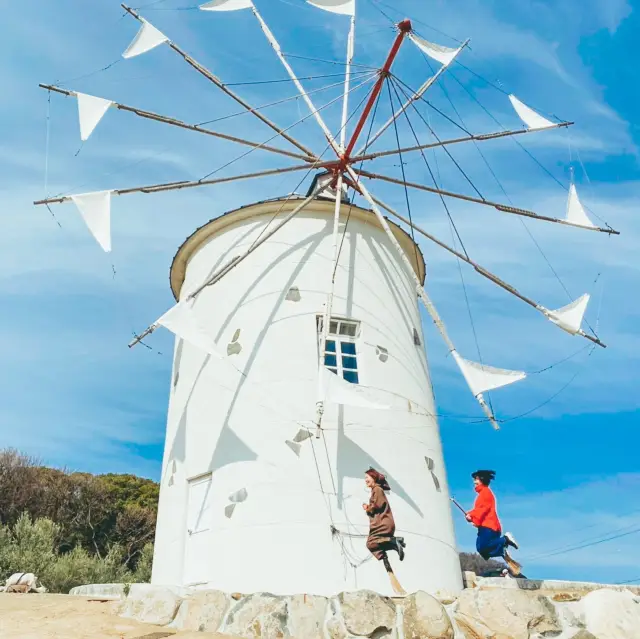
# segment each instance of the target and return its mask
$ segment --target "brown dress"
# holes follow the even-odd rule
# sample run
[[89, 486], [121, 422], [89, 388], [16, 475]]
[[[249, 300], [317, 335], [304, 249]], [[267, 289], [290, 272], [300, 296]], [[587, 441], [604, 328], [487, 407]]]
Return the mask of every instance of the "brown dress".
[[390, 545], [395, 532], [395, 523], [390, 506], [384, 491], [379, 485], [375, 485], [371, 491], [371, 497], [368, 505], [366, 511], [370, 519], [370, 530], [366, 545], [368, 549], [378, 560], [382, 560], [386, 555], [386, 550], [390, 549]]

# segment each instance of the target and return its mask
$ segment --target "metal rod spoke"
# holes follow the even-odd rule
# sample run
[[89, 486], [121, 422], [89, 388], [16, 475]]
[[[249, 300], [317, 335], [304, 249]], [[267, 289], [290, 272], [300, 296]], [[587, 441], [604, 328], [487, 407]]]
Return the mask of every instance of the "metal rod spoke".
[[[249, 103], [232, 91], [214, 74], [199, 63], [178, 46], [170, 40], [167, 41], [168, 46], [181, 56], [189, 65], [214, 84], [226, 94], [240, 104], [264, 123], [308, 156], [317, 159], [317, 156], [309, 149], [304, 146], [294, 138], [288, 134], [264, 115], [252, 107]], [[122, 3], [121, 7], [141, 23], [142, 21], [139, 14], [131, 8]]]
[[[121, 189], [112, 190], [112, 195], [123, 195], [135, 193], [153, 193], [197, 187], [263, 177], [304, 170], [310, 170], [309, 164], [292, 166], [227, 177], [192, 181], [181, 181]], [[71, 200], [71, 196], [62, 196], [53, 198], [35, 201], [33, 205], [42, 205], [62, 203]], [[323, 167], [323, 164], [317, 164], [314, 166]]]
[[[369, 146], [376, 142], [381, 136], [415, 101], [423, 98], [423, 96], [428, 90], [449, 67], [450, 65], [468, 44], [471, 40], [467, 39], [459, 48], [450, 62], [444, 65], [415, 92], [401, 108], [398, 113], [393, 115], [376, 133], [371, 140]], [[362, 149], [360, 149], [357, 154], [362, 153]]]
[[344, 158], [349, 158], [364, 127], [367, 119], [382, 89], [383, 85], [389, 74], [394, 61], [406, 36], [410, 33], [412, 23], [408, 20], [404, 20], [397, 25], [399, 31], [385, 62], [379, 73], [378, 79], [374, 87], [370, 97], [352, 135], [350, 140], [344, 153]]
[[[490, 140], [530, 133], [552, 130], [552, 127], [546, 127], [535, 129], [522, 129], [475, 135], [434, 142], [426, 144], [413, 146], [400, 149], [396, 149], [355, 156], [353, 162], [371, 160], [394, 155], [418, 151], [472, 141], [474, 142]], [[564, 122], [556, 125], [554, 128], [568, 127], [574, 124], [573, 122]]]
[[[314, 162], [314, 158], [263, 144], [254, 142], [241, 138], [227, 134], [210, 130], [199, 125], [194, 125], [186, 123], [180, 120], [131, 106], [113, 102], [113, 107], [123, 111], [132, 113], [140, 117], [186, 129], [258, 149], [261, 149], [285, 156], [310, 162]], [[68, 96], [77, 96], [76, 92], [63, 89], [51, 85], [39, 84], [41, 88]]]
[[596, 227], [587, 227], [572, 223], [561, 219], [540, 215], [534, 212], [524, 209], [514, 207], [471, 196], [448, 191], [441, 189], [411, 182], [404, 182], [398, 179], [357, 169], [356, 172], [363, 177], [373, 179], [377, 179], [391, 183], [398, 184], [440, 195], [487, 206], [494, 208], [499, 211], [512, 214], [555, 223], [578, 228], [610, 234], [619, 235], [618, 231], [612, 229]]
[[[489, 271], [464, 254], [459, 252], [409, 220], [378, 198], [371, 196], [374, 201], [392, 215], [403, 222], [428, 239], [466, 263], [472, 266], [476, 272], [540, 312], [544, 315], [547, 309], [538, 303], [522, 294], [517, 289]], [[602, 347], [606, 348], [605, 344], [601, 342], [598, 338], [585, 333], [580, 335]]]

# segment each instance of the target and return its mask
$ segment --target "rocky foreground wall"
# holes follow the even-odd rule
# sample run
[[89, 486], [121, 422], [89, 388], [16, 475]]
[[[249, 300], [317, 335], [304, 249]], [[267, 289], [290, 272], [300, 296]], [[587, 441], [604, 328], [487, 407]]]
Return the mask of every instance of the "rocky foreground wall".
[[[539, 582], [511, 582], [507, 580], [476, 580], [457, 597], [437, 599], [424, 592], [417, 592], [404, 598], [390, 599], [369, 591], [346, 592], [332, 598], [307, 595], [283, 597], [262, 593], [243, 595], [210, 590], [195, 591], [136, 583], [127, 588], [112, 586], [112, 596], [121, 591], [120, 616], [172, 628], [224, 634], [247, 639], [360, 639], [538, 639], [554, 637], [561, 639], [640, 639], [640, 595], [630, 590], [592, 587], [542, 588]], [[75, 588], [71, 594], [91, 594], [90, 587]]]

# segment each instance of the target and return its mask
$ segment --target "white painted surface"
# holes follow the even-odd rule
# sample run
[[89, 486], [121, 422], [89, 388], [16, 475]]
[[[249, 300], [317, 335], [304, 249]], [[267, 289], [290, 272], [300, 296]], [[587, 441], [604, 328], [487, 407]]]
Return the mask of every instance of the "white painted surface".
[[[392, 595], [384, 567], [368, 555], [364, 537], [333, 539], [330, 528], [365, 536], [369, 525], [361, 504], [369, 499], [362, 477], [370, 464], [386, 473], [392, 488], [390, 499], [399, 533], [407, 539], [407, 558], [401, 564], [393, 552], [390, 558], [400, 581], [408, 591], [458, 591], [462, 586], [441, 447], [425, 353], [412, 339], [415, 327], [424, 343], [414, 287], [375, 218], [354, 212], [350, 219], [339, 263], [333, 314], [361, 322], [357, 353], [361, 384], [393, 393], [400, 399], [392, 411], [326, 405], [323, 440], [310, 439], [302, 443], [299, 457], [285, 444], [303, 425], [311, 427], [315, 412], [318, 362], [316, 316], [322, 313], [330, 280], [332, 203], [318, 203], [303, 212], [226, 277], [197, 297], [196, 308], [223, 353], [239, 328], [241, 353], [219, 360], [177, 340], [169, 410], [152, 581], [156, 584], [187, 584], [189, 568], [185, 566], [190, 477], [212, 472], [209, 496], [211, 527], [199, 535], [203, 541], [200, 567], [210, 587], [230, 592], [304, 593], [330, 595], [346, 590], [367, 588]], [[246, 211], [222, 217], [225, 225], [195, 252], [188, 263], [181, 299], [203, 282], [213, 270], [248, 247], [281, 205], [255, 207], [256, 216], [242, 219]], [[230, 494], [245, 487], [248, 498], [236, 506], [231, 519], [224, 515]], [[437, 490], [424, 456], [431, 457], [442, 490]], [[301, 291], [299, 302], [284, 299], [293, 285]], [[376, 354], [377, 344], [389, 351], [384, 363]]]
[[211, 551], [208, 547], [208, 533], [211, 529], [212, 520], [211, 493], [212, 475], [208, 474], [188, 481], [188, 499], [187, 522], [184, 567], [184, 585], [193, 585], [208, 582], [207, 563], [201, 559]]

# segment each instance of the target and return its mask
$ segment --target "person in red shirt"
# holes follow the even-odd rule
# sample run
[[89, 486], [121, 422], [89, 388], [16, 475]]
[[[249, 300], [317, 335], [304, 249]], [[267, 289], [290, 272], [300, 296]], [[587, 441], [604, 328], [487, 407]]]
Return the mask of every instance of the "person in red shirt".
[[495, 496], [489, 486], [496, 474], [493, 470], [478, 470], [472, 474], [476, 493], [478, 493], [473, 509], [466, 513], [466, 519], [478, 529], [476, 545], [477, 552], [486, 560], [492, 557], [503, 557], [515, 575], [519, 574], [521, 566], [511, 558], [507, 551], [510, 546], [518, 550], [518, 544], [511, 533], [502, 534], [502, 527], [497, 513]]

